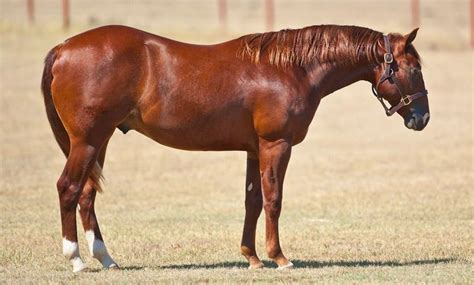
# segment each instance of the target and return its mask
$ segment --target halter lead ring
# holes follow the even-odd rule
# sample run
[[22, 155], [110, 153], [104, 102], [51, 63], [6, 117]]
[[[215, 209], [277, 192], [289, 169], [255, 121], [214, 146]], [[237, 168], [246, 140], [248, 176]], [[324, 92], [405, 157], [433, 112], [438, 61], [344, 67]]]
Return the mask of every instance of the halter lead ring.
[[[397, 112], [401, 108], [410, 104], [415, 100], [424, 96], [427, 96], [428, 92], [429, 91], [425, 90], [412, 94], [408, 95], [404, 95], [400, 89], [400, 85], [398, 80], [395, 76], [395, 72], [392, 68], [392, 64], [394, 61], [393, 53], [391, 52], [391, 48], [389, 39], [387, 35], [383, 35], [384, 43], [386, 52], [383, 57], [385, 62], [383, 63], [384, 69], [383, 75], [381, 76], [376, 85], [372, 85], [372, 91], [383, 107], [387, 116], [391, 116]], [[382, 96], [378, 92], [379, 85], [386, 81], [386, 80], [391, 79], [395, 85], [400, 96], [400, 100], [398, 104], [389, 108], [386, 105]]]

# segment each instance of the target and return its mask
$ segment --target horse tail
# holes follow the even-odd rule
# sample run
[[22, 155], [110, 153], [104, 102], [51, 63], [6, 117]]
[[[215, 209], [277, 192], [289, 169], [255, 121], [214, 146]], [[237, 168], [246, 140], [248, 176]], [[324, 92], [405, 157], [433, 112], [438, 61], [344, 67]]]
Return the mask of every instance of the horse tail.
[[[53, 101], [51, 89], [51, 85], [53, 80], [52, 68], [57, 56], [58, 51], [62, 45], [61, 43], [49, 51], [44, 61], [44, 68], [42, 78], [41, 85], [47, 117], [55, 138], [59, 146], [66, 157], [68, 157], [70, 149], [70, 141], [69, 136], [58, 114]], [[94, 187], [98, 192], [102, 192], [101, 182], [102, 176], [102, 167], [96, 162], [90, 175], [90, 179]]]

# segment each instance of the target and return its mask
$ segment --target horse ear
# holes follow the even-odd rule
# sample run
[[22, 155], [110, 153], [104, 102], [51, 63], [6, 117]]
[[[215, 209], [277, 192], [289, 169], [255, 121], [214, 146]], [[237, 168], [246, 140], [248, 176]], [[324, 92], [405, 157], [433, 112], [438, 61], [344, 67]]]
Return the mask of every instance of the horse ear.
[[420, 28], [416, 28], [408, 34], [404, 36], [405, 40], [405, 47], [408, 47], [413, 41], [416, 37], [417, 33], [419, 29]]

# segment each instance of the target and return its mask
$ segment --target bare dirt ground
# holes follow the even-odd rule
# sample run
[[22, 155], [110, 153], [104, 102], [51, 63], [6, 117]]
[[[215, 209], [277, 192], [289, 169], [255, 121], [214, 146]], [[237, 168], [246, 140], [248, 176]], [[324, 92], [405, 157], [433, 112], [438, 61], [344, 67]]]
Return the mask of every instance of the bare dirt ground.
[[[2, 1], [2, 19], [0, 27], [1, 62], [0, 167], [0, 283], [84, 283], [93, 281], [104, 283], [175, 282], [205, 282], [358, 283], [404, 283], [421, 282], [450, 283], [473, 283], [473, 137], [473, 51], [467, 49], [463, 29], [464, 18], [444, 22], [454, 27], [453, 32], [435, 40], [432, 24], [437, 23], [440, 31], [450, 30], [431, 17], [457, 1], [439, 1], [441, 8], [427, 7], [425, 11], [436, 11], [425, 17], [427, 33], [419, 32], [419, 51], [423, 58], [423, 72], [430, 95], [431, 121], [424, 131], [416, 133], [405, 128], [400, 117], [386, 118], [367, 83], [357, 83], [325, 98], [321, 104], [305, 141], [294, 149], [286, 179], [281, 224], [281, 237], [283, 249], [296, 265], [296, 270], [280, 272], [271, 267], [260, 271], [248, 271], [239, 250], [244, 211], [245, 154], [237, 152], [184, 152], [164, 147], [134, 132], [124, 135], [117, 131], [110, 143], [104, 173], [106, 177], [105, 193], [98, 196], [96, 207], [106, 243], [112, 255], [122, 267], [123, 271], [102, 271], [98, 263], [88, 255], [84, 236], [80, 233], [81, 252], [92, 272], [74, 275], [61, 252], [60, 218], [55, 184], [65, 161], [54, 140], [45, 116], [39, 85], [43, 58], [52, 46], [87, 27], [87, 17], [68, 32], [56, 28], [55, 22], [30, 28], [18, 24], [19, 10], [12, 1]], [[209, 28], [197, 35], [189, 26], [172, 25], [168, 16], [169, 29], [159, 29], [150, 24], [150, 31], [189, 41], [210, 42], [233, 37], [233, 32], [219, 33]], [[263, 222], [261, 218], [257, 235], [259, 255], [265, 258]], [[124, 23], [148, 26], [133, 8]], [[393, 21], [378, 29], [408, 31], [408, 27]], [[280, 10], [277, 25], [281, 27], [292, 20]], [[338, 19], [334, 13], [343, 2], [337, 1], [332, 5], [321, 2], [332, 10], [333, 23]], [[80, 16], [92, 2], [84, 1], [75, 5]], [[379, 18], [362, 18], [368, 27], [380, 25]], [[108, 22], [95, 9], [90, 8], [99, 24]], [[284, 1], [278, 1], [279, 8], [298, 9]], [[252, 9], [235, 10], [253, 19]], [[310, 20], [304, 17], [291, 26], [298, 27]], [[127, 11], [126, 7], [109, 17], [117, 17]], [[300, 9], [306, 10], [307, 2], [299, 1]], [[231, 21], [231, 30], [239, 30]]]

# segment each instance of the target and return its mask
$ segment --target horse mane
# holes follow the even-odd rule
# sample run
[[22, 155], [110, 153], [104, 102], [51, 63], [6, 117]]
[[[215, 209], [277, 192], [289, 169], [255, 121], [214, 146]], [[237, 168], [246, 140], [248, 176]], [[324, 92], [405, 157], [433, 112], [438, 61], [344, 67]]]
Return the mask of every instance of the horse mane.
[[311, 26], [300, 29], [290, 29], [273, 32], [251, 34], [241, 37], [241, 45], [238, 54], [242, 59], [250, 59], [253, 63], [258, 63], [265, 60], [271, 64], [280, 67], [285, 67], [296, 66], [305, 67], [315, 62], [322, 63], [337, 63], [347, 66], [354, 65], [361, 62], [379, 64], [377, 49], [379, 42], [382, 38], [382, 33], [366, 28], [354, 26], [322, 25], [317, 26]]

